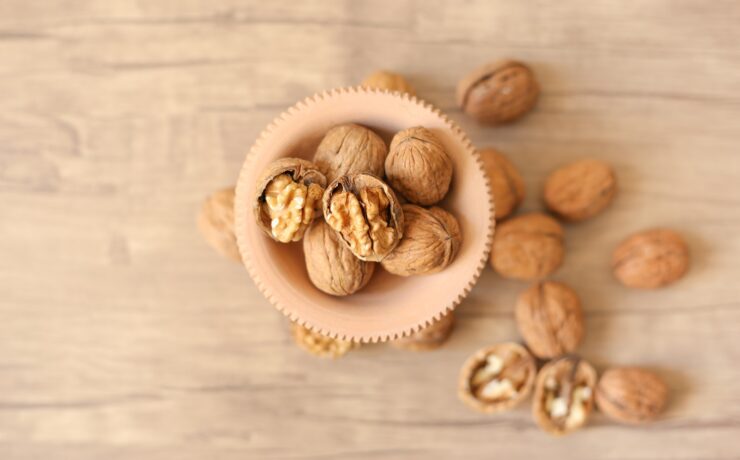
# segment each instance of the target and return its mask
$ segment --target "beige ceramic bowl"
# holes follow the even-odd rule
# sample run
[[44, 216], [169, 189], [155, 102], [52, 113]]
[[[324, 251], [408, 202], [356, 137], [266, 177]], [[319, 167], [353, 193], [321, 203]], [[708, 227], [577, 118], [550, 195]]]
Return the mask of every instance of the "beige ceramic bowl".
[[[235, 202], [235, 229], [242, 260], [259, 289], [272, 304], [290, 318], [311, 329], [333, 337], [365, 342], [385, 341], [407, 335], [426, 326], [459, 304], [477, 280], [487, 260], [493, 233], [493, 202], [478, 154], [464, 133], [444, 115], [428, 104], [411, 96], [377, 90], [349, 88], [321, 93], [296, 104], [276, 119], [264, 130], [245, 159], [237, 184]], [[269, 163], [278, 158], [289, 156], [311, 159], [316, 147], [326, 131], [334, 125], [350, 122], [357, 123], [373, 129], [389, 144], [394, 133], [408, 127], [423, 126], [432, 130], [439, 137], [454, 162], [454, 174], [450, 192], [440, 205], [454, 214], [460, 222], [463, 238], [459, 254], [451, 265], [437, 274], [404, 278], [391, 275], [379, 268], [368, 286], [358, 293], [347, 297], [335, 297], [322, 293], [310, 283], [304, 264], [301, 243], [280, 244], [264, 236], [253, 220], [251, 209], [258, 176]]]

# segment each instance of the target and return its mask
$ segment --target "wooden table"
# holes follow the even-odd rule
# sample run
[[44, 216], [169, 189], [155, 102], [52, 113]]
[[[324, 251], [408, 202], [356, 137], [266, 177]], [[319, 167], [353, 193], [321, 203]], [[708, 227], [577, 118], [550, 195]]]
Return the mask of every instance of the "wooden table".
[[[737, 1], [667, 0], [639, 1], [321, 1], [153, 0], [62, 1], [4, 0], [0, 3], [0, 459], [488, 459], [493, 458], [740, 459], [740, 62], [740, 5]], [[335, 362], [316, 359], [292, 345], [285, 320], [266, 303], [241, 266], [216, 257], [195, 231], [194, 215], [205, 194], [233, 182], [247, 149], [266, 123], [294, 102], [318, 90], [353, 84], [376, 68], [391, 68], [408, 75], [420, 94], [459, 121], [478, 145], [500, 147], [523, 170], [529, 193], [524, 210], [536, 210], [545, 173], [570, 160], [592, 155], [612, 162], [618, 171], [621, 193], [611, 210], [594, 220], [567, 228], [568, 261], [554, 277], [575, 286], [585, 303], [588, 337], [580, 351], [600, 369], [620, 363], [653, 367], [671, 383], [672, 401], [663, 421], [643, 428], [618, 426], [596, 415], [586, 430], [562, 439], [552, 439], [534, 425], [527, 407], [494, 417], [467, 411], [455, 395], [457, 372], [464, 359], [478, 347], [518, 338], [512, 316], [512, 302], [526, 284], [503, 281], [488, 270], [458, 312], [459, 328], [445, 349], [422, 355], [371, 345]], [[518, 124], [499, 128], [477, 126], [454, 107], [453, 88], [458, 79], [478, 64], [509, 55], [532, 64], [544, 89], [537, 110]], [[610, 277], [610, 249], [630, 232], [657, 225], [677, 228], [689, 239], [693, 260], [691, 273], [675, 286], [652, 293], [623, 289]]]

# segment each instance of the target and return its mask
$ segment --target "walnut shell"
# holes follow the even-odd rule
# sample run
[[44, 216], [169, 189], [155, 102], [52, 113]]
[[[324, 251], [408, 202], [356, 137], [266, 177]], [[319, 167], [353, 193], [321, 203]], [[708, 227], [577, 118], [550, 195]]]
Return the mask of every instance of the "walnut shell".
[[310, 330], [305, 327], [293, 322], [291, 325], [291, 334], [296, 344], [306, 351], [316, 356], [327, 358], [337, 358], [342, 356], [357, 346], [354, 342], [331, 338]]
[[335, 232], [322, 220], [317, 219], [307, 231], [303, 239], [304, 256], [309, 279], [320, 290], [328, 294], [338, 296], [344, 296], [352, 294], [366, 286], [374, 273], [375, 263], [362, 261], [354, 256], [351, 252], [338, 238]]
[[533, 415], [536, 422], [543, 430], [553, 435], [564, 435], [576, 430], [584, 425], [593, 409], [593, 395], [597, 380], [597, 374], [595, 370], [589, 363], [575, 356], [568, 356], [547, 363], [539, 372], [535, 384], [533, 408]]
[[379, 178], [369, 174], [354, 174], [339, 177], [327, 187], [322, 199], [324, 218], [331, 228], [337, 233], [338, 237], [350, 250], [357, 257], [362, 260], [379, 262], [391, 253], [404, 235], [404, 217], [402, 208], [393, 190]]
[[427, 327], [408, 336], [392, 341], [391, 345], [397, 348], [414, 351], [430, 351], [441, 347], [448, 339], [454, 329], [455, 319], [453, 311], [448, 313]]
[[456, 95], [457, 103], [463, 111], [480, 122], [491, 124], [496, 124], [510, 122], [522, 116], [531, 110], [537, 102], [539, 91], [539, 86], [531, 69], [521, 62], [505, 60], [487, 64], [475, 70], [459, 82]]
[[519, 330], [531, 352], [539, 358], [547, 359], [573, 352], [583, 339], [585, 327], [580, 301], [576, 293], [569, 287], [561, 283], [550, 281], [536, 283], [519, 296], [515, 309], [516, 322]]
[[381, 89], [388, 90], [392, 92], [396, 92], [407, 93], [413, 96], [416, 94], [415, 90], [402, 75], [392, 72], [384, 70], [379, 70], [369, 75], [362, 81], [361, 86], [368, 88]]
[[592, 217], [598, 214], [611, 204], [616, 193], [617, 183], [615, 174], [611, 166], [602, 161], [591, 159], [586, 159], [569, 164], [557, 169], [547, 177], [544, 187], [544, 201], [549, 209], [563, 218], [570, 221], [581, 221]]
[[668, 397], [668, 388], [661, 378], [648, 370], [636, 367], [620, 367], [607, 370], [602, 376], [596, 388], [596, 403], [600, 411], [614, 420], [625, 423], [636, 424], [652, 421], [658, 417], [665, 407]]
[[534, 359], [524, 347], [516, 343], [511, 342], [499, 344], [479, 350], [467, 359], [460, 372], [458, 383], [458, 394], [461, 400], [469, 407], [477, 411], [485, 413], [493, 413], [508, 410], [518, 405], [528, 397], [533, 387], [536, 373], [536, 364]]
[[204, 201], [199, 213], [197, 220], [197, 224], [200, 231], [207, 243], [220, 254], [235, 261], [241, 261], [241, 257], [236, 241], [234, 230], [234, 187], [230, 187], [214, 192]]
[[257, 181], [253, 207], [253, 213], [258, 226], [269, 237], [280, 242], [287, 242], [300, 240], [320, 208], [320, 201], [326, 182], [326, 178], [313, 163], [299, 158], [283, 158], [275, 161], [268, 166]]
[[505, 218], [512, 214], [525, 198], [525, 185], [522, 177], [520, 173], [510, 160], [503, 154], [492, 148], [485, 148], [478, 151], [483, 162], [483, 165], [488, 177], [495, 204], [495, 219], [500, 220]]
[[623, 285], [633, 288], [651, 289], [664, 286], [676, 281], [685, 275], [689, 267], [689, 254], [687, 245], [681, 236], [672, 230], [664, 229], [653, 229], [634, 234], [622, 242], [614, 251], [612, 257], [612, 266], [614, 275]]
[[563, 228], [556, 220], [542, 213], [529, 213], [509, 219], [499, 226], [494, 236], [490, 262], [495, 271], [505, 278], [525, 280], [535, 279], [544, 277], [555, 271], [563, 262], [564, 255]]
[[381, 263], [385, 270], [395, 275], [404, 276], [419, 275], [436, 273], [444, 269], [453, 261], [459, 250], [462, 237], [458, 222], [454, 216], [441, 208], [437, 207], [427, 209], [411, 204], [402, 205], [404, 216], [404, 235], [396, 247]]
[[384, 173], [384, 165], [388, 150], [386, 144], [376, 133], [365, 127], [354, 124], [346, 124], [333, 127], [326, 134], [317, 148], [313, 161], [329, 182], [343, 175], [358, 173], [367, 173], [382, 177]]
[[388, 155], [385, 164], [385, 171], [388, 182], [393, 188], [397, 192], [413, 203], [426, 206], [434, 204], [442, 200], [449, 190], [453, 169], [452, 162], [438, 138], [428, 129], [421, 127], [414, 127], [399, 132], [393, 137]]

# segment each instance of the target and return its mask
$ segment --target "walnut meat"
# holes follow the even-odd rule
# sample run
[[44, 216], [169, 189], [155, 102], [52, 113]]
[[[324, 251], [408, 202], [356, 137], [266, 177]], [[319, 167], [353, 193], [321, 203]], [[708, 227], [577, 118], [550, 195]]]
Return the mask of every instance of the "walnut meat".
[[415, 127], [401, 131], [394, 136], [391, 143], [390, 150], [385, 163], [385, 169], [387, 180], [394, 190], [413, 203], [426, 206], [434, 204], [442, 200], [447, 193], [450, 185], [453, 169], [452, 162], [439, 139], [428, 129], [421, 127]]
[[664, 229], [654, 229], [635, 234], [623, 241], [614, 251], [612, 257], [612, 266], [615, 277], [626, 287], [647, 289], [658, 288], [673, 283], [685, 275], [689, 267], [689, 254], [687, 245], [681, 236], [672, 230]]
[[486, 148], [479, 151], [486, 172], [489, 179], [495, 205], [495, 219], [499, 220], [507, 217], [514, 212], [524, 199], [525, 195], [525, 185], [522, 177], [520, 173], [510, 160], [503, 154], [492, 148]]
[[356, 346], [353, 342], [331, 338], [310, 330], [307, 328], [296, 323], [291, 323], [291, 334], [296, 344], [306, 351], [312, 354], [320, 357], [337, 358], [344, 355]]
[[416, 94], [415, 90], [402, 75], [384, 70], [379, 70], [369, 75], [362, 81], [361, 86], [368, 88], [387, 90], [394, 92], [408, 93], [412, 96]]
[[522, 63], [509, 60], [505, 60], [487, 64], [475, 70], [458, 83], [456, 96], [457, 102], [464, 112], [481, 122], [491, 124], [498, 124], [512, 121], [524, 115], [534, 107], [539, 95], [539, 86], [531, 69]]
[[317, 219], [307, 231], [303, 239], [304, 256], [309, 279], [320, 290], [328, 294], [338, 296], [344, 296], [352, 294], [366, 286], [374, 273], [375, 263], [363, 261], [355, 257], [349, 249], [339, 239], [336, 233], [322, 220]]
[[455, 321], [453, 312], [449, 312], [444, 316], [427, 327], [415, 332], [408, 336], [392, 341], [391, 345], [397, 348], [414, 351], [428, 351], [436, 349], [440, 347], [447, 341], [453, 330]]
[[591, 159], [586, 159], [569, 164], [558, 169], [551, 173], [546, 180], [544, 188], [544, 201], [549, 209], [563, 218], [570, 221], [581, 221], [592, 217], [600, 213], [612, 202], [617, 190], [617, 183], [614, 171], [608, 164], [602, 161]]
[[564, 254], [563, 229], [556, 220], [542, 213], [531, 213], [512, 218], [502, 223], [495, 232], [490, 262], [495, 271], [505, 278], [527, 280], [545, 277], [557, 269], [563, 262]]
[[263, 173], [257, 183], [256, 195], [254, 200], [253, 211], [257, 223], [264, 233], [277, 241], [285, 243], [300, 240], [315, 216], [321, 214], [317, 211], [320, 207], [322, 194], [326, 185], [325, 177], [312, 162], [296, 158], [282, 158], [272, 163]]
[[466, 361], [461, 370], [459, 378], [458, 393], [461, 400], [468, 406], [475, 410], [486, 413], [500, 412], [513, 408], [527, 398], [533, 388], [536, 372], [536, 364], [534, 359], [523, 346], [515, 343], [503, 343], [479, 350]]
[[593, 395], [597, 379], [596, 371], [591, 365], [578, 357], [568, 356], [548, 363], [539, 371], [535, 385], [533, 409], [533, 416], [538, 425], [545, 431], [554, 435], [563, 435], [578, 429], [584, 425], [593, 409]]
[[204, 202], [199, 213], [197, 220], [198, 227], [207, 243], [222, 255], [236, 261], [241, 261], [241, 257], [237, 245], [234, 230], [234, 188], [230, 187], [218, 191], [210, 195]]
[[366, 261], [380, 261], [391, 253], [403, 236], [404, 228], [404, 218], [403, 211], [392, 189], [377, 177], [367, 174], [355, 174], [338, 178], [328, 186], [323, 196], [323, 211], [326, 222], [337, 233], [339, 238], [351, 251], [356, 257]]
[[648, 422], [656, 419], [665, 407], [668, 397], [668, 386], [655, 374], [645, 369], [634, 367], [621, 367], [607, 370], [602, 376], [596, 388], [596, 403], [600, 411], [612, 419], [620, 422], [634, 424]]
[[346, 124], [332, 127], [326, 134], [317, 148], [313, 161], [329, 182], [343, 175], [358, 173], [369, 173], [380, 177], [384, 176], [384, 165], [388, 150], [385, 143], [379, 136], [369, 129], [355, 124]]
[[381, 263], [385, 270], [396, 275], [405, 276], [437, 273], [449, 265], [454, 259], [460, 247], [462, 238], [458, 222], [453, 215], [438, 207], [427, 209], [411, 204], [402, 205], [404, 217], [404, 235], [396, 247]]

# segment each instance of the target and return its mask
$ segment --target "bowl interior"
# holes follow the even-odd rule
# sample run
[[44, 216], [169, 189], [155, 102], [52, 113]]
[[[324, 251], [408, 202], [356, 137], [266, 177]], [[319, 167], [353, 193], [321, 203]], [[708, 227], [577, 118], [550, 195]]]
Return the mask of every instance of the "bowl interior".
[[[235, 208], [237, 238], [243, 260], [250, 274], [269, 301], [291, 318], [327, 335], [362, 341], [380, 341], [403, 336], [426, 325], [457, 305], [476, 281], [487, 259], [492, 233], [492, 203], [487, 183], [476, 152], [462, 131], [434, 108], [414, 98], [374, 90], [346, 89], [321, 94], [298, 104], [276, 119], [263, 133], [246, 159], [237, 184]], [[439, 205], [454, 214], [459, 220], [463, 239], [459, 254], [451, 265], [438, 274], [409, 277], [393, 276], [378, 267], [368, 286], [358, 293], [345, 297], [335, 297], [322, 293], [311, 284], [305, 268], [301, 243], [280, 244], [263, 235], [252, 218], [251, 209], [257, 178], [265, 167], [275, 159], [288, 156], [311, 159], [316, 147], [327, 130], [335, 125], [351, 122], [374, 129], [388, 144], [395, 132], [414, 126], [423, 126], [433, 131], [443, 143], [453, 162], [454, 170], [450, 193]]]

